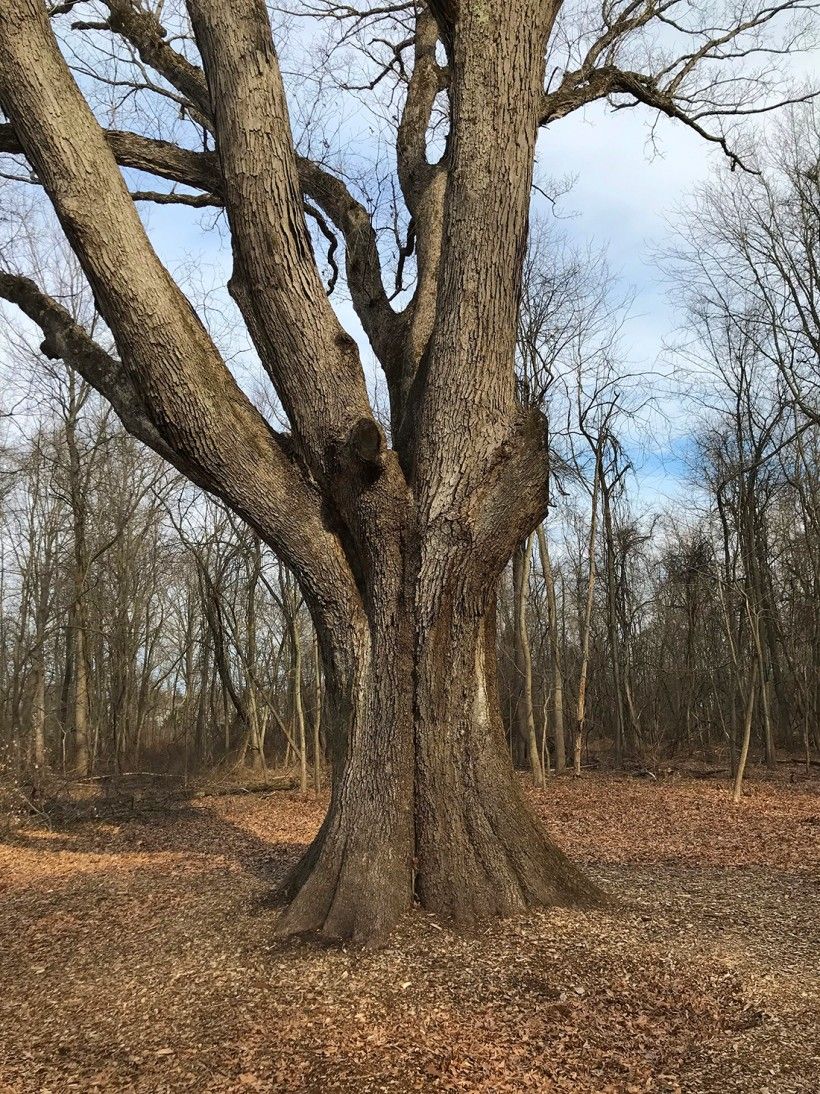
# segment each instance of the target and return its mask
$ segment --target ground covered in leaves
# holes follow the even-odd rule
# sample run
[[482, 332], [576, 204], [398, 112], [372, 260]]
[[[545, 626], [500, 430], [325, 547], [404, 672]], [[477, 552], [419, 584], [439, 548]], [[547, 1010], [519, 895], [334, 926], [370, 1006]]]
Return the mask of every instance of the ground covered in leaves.
[[620, 900], [604, 912], [546, 911], [459, 936], [419, 911], [407, 919], [383, 949], [367, 953], [275, 941], [271, 889], [318, 827], [324, 804], [281, 792], [200, 797], [163, 806], [132, 800], [127, 810], [97, 809], [97, 819], [28, 822], [0, 836], [0, 1092], [334, 1091], [638, 1092], [820, 1092], [820, 780], [753, 780], [741, 806], [732, 807], [726, 786], [707, 780], [648, 781], [592, 774], [580, 780], [556, 779], [535, 800], [558, 841]]

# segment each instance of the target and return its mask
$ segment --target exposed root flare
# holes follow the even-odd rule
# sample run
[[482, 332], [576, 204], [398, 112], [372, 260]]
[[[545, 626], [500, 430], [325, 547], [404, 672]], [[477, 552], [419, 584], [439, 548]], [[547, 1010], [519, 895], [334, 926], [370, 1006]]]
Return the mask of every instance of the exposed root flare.
[[276, 931], [279, 937], [292, 937], [315, 933], [326, 939], [370, 946], [381, 944], [399, 918], [411, 905], [411, 860], [408, 846], [402, 853], [387, 841], [369, 840], [363, 826], [347, 834], [336, 817], [330, 816], [286, 883], [282, 893], [289, 901], [280, 918]]
[[[493, 826], [494, 840], [475, 839], [470, 835], [476, 831], [476, 818], [467, 816], [463, 827], [450, 829], [449, 839], [440, 845], [437, 853], [422, 864], [417, 880], [417, 892], [423, 907], [465, 927], [492, 918], [505, 918], [537, 908], [564, 906], [595, 908], [607, 903], [607, 895], [550, 840], [538, 821], [527, 810], [518, 816], [519, 831]], [[487, 820], [486, 812], [479, 826], [483, 827]]]
[[[509, 796], [490, 802], [473, 796], [463, 799], [456, 814], [445, 809], [447, 831], [428, 828], [415, 879], [415, 894], [423, 908], [464, 927], [492, 918], [504, 918], [536, 908], [555, 906], [597, 907], [607, 903], [607, 896], [552, 843], [515, 783]], [[280, 938], [315, 934], [326, 939], [371, 946], [382, 943], [401, 915], [411, 907], [410, 860], [399, 861], [394, 849], [385, 844], [378, 850], [367, 844], [360, 831], [345, 836], [337, 816], [330, 815], [288, 880], [283, 895], [289, 900], [276, 929]]]

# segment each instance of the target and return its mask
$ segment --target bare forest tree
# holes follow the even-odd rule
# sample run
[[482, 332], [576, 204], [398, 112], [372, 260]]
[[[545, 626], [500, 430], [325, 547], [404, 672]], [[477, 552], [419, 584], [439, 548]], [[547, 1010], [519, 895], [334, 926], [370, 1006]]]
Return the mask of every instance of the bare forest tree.
[[[394, 203], [370, 205], [315, 134], [294, 132], [271, 23], [282, 48], [297, 49], [291, 14], [269, 12], [261, 0], [190, 0], [184, 5], [112, 0], [45, 5], [44, 0], [1, 0], [0, 5], [0, 102], [7, 119], [0, 141], [45, 191], [117, 347], [115, 353], [26, 270], [10, 264], [0, 278], [0, 292], [43, 330], [43, 349], [110, 401], [126, 429], [239, 516], [294, 574], [317, 631], [323, 668], [333, 793], [326, 821], [293, 876], [280, 929], [367, 941], [382, 935], [416, 896], [424, 907], [462, 922], [558, 901], [594, 902], [599, 892], [547, 839], [515, 780], [502, 727], [496, 659], [496, 593], [504, 567], [545, 517], [550, 494], [551, 453], [542, 409], [515, 384], [519, 306], [538, 130], [599, 99], [621, 108], [639, 105], [687, 126], [743, 164], [734, 126], [738, 118], [809, 94], [788, 89], [771, 61], [809, 42], [810, 2], [684, 5], [674, 0], [628, 0], [596, 9], [531, 0], [495, 5], [463, 0], [354, 7], [318, 0], [299, 9], [338, 44], [357, 43], [374, 59], [372, 74], [357, 85], [393, 116]], [[223, 210], [234, 257], [229, 289], [282, 408], [286, 429], [274, 428], [240, 388], [199, 315], [158, 257], [134, 206], [143, 200]], [[390, 403], [387, 430], [374, 415], [358, 346], [332, 308], [315, 258], [311, 229], [335, 266], [336, 234], [344, 241], [346, 291], [382, 372]], [[74, 524], [73, 655], [75, 708], [81, 711], [91, 629], [85, 612], [91, 529]], [[119, 678], [113, 701], [123, 713], [140, 685]], [[134, 169], [173, 184], [129, 191]], [[245, 679], [239, 702], [257, 701], [252, 680]], [[582, 658], [593, 657], [592, 630], [585, 628]], [[103, 730], [89, 710], [86, 737]], [[84, 740], [75, 713], [75, 747]], [[384, 282], [393, 267], [396, 293]]]

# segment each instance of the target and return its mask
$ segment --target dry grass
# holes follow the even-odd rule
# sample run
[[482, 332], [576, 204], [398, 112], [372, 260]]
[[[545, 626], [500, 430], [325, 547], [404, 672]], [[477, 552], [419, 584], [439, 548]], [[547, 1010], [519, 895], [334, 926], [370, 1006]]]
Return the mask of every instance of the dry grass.
[[820, 783], [757, 782], [739, 808], [732, 808], [725, 787], [702, 781], [658, 783], [594, 776], [553, 781], [538, 805], [559, 841], [621, 900], [606, 912], [548, 911], [459, 936], [419, 912], [408, 918], [384, 948], [372, 954], [275, 942], [270, 890], [318, 825], [324, 805], [281, 793], [205, 798], [117, 822], [98, 819], [52, 831], [34, 824], [5, 836], [0, 853], [0, 1092], [171, 1091], [559, 1091], [577, 1094], [641, 1091], [783, 1094], [820, 1091]]

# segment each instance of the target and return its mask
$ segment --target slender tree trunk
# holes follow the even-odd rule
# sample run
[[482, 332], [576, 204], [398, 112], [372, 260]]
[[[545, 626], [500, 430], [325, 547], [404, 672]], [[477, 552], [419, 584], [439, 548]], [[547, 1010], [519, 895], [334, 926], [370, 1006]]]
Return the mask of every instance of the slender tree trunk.
[[308, 782], [306, 725], [304, 711], [302, 691], [302, 648], [301, 637], [298, 627], [296, 597], [294, 592], [292, 603], [291, 628], [291, 636], [293, 655], [292, 667], [294, 711], [297, 730], [297, 737], [299, 753], [300, 775], [300, 792], [303, 798], [307, 795]]
[[733, 803], [738, 804], [741, 800], [743, 783], [750, 745], [753, 718], [759, 673], [759, 661], [755, 658], [753, 661], [744, 721], [743, 734], [740, 755], [735, 776], [733, 791]]
[[534, 534], [530, 536], [517, 547], [513, 560], [514, 634], [517, 673], [520, 692], [517, 708], [518, 735], [526, 742], [529, 761], [534, 784], [538, 787], [544, 786], [544, 773], [540, 755], [536, 730], [533, 696], [532, 662], [527, 624], [527, 610], [529, 598], [529, 578]]
[[322, 694], [321, 658], [319, 646], [318, 636], [314, 633], [312, 646], [313, 654], [314, 691], [313, 744], [313, 784], [315, 793], [319, 794], [322, 783], [322, 749], [321, 740]]
[[564, 722], [563, 673], [561, 661], [561, 651], [554, 574], [549, 553], [549, 547], [543, 525], [539, 525], [537, 532], [537, 540], [542, 571], [545, 582], [547, 601], [550, 658], [552, 677], [552, 694], [555, 749], [555, 770], [558, 775], [566, 769], [566, 742]]
[[591, 513], [587, 552], [588, 573], [586, 598], [581, 635], [581, 659], [574, 739], [574, 775], [580, 778], [581, 772], [582, 749], [586, 715], [586, 696], [593, 608], [597, 569], [595, 557], [595, 546], [597, 527], [598, 500], [600, 485], [603, 438], [603, 434], [598, 438], [595, 450], [595, 465], [591, 503]]
[[85, 636], [85, 629], [80, 608], [75, 605], [74, 640], [73, 646], [74, 664], [73, 715], [74, 755], [73, 767], [76, 773], [82, 775], [88, 774], [90, 769], [88, 678]]
[[46, 760], [45, 726], [46, 710], [45, 665], [41, 648], [35, 655], [34, 675], [31, 704], [32, 750], [32, 758], [36, 768], [41, 769], [45, 766]]
[[614, 704], [616, 717], [615, 732], [615, 766], [620, 769], [623, 765], [624, 753], [624, 699], [622, 685], [622, 671], [617, 609], [617, 586], [615, 540], [612, 512], [611, 487], [601, 474], [601, 494], [605, 551], [607, 622], [609, 640]]
[[88, 571], [87, 520], [84, 472], [77, 434], [80, 412], [88, 391], [79, 383], [76, 373], [70, 369], [68, 375], [68, 405], [65, 423], [65, 433], [69, 459], [68, 467], [73, 539], [73, 588], [74, 602], [72, 611], [74, 676], [73, 707], [74, 757], [73, 766], [76, 774], [87, 775], [90, 769], [88, 655], [86, 627], [86, 584]]

